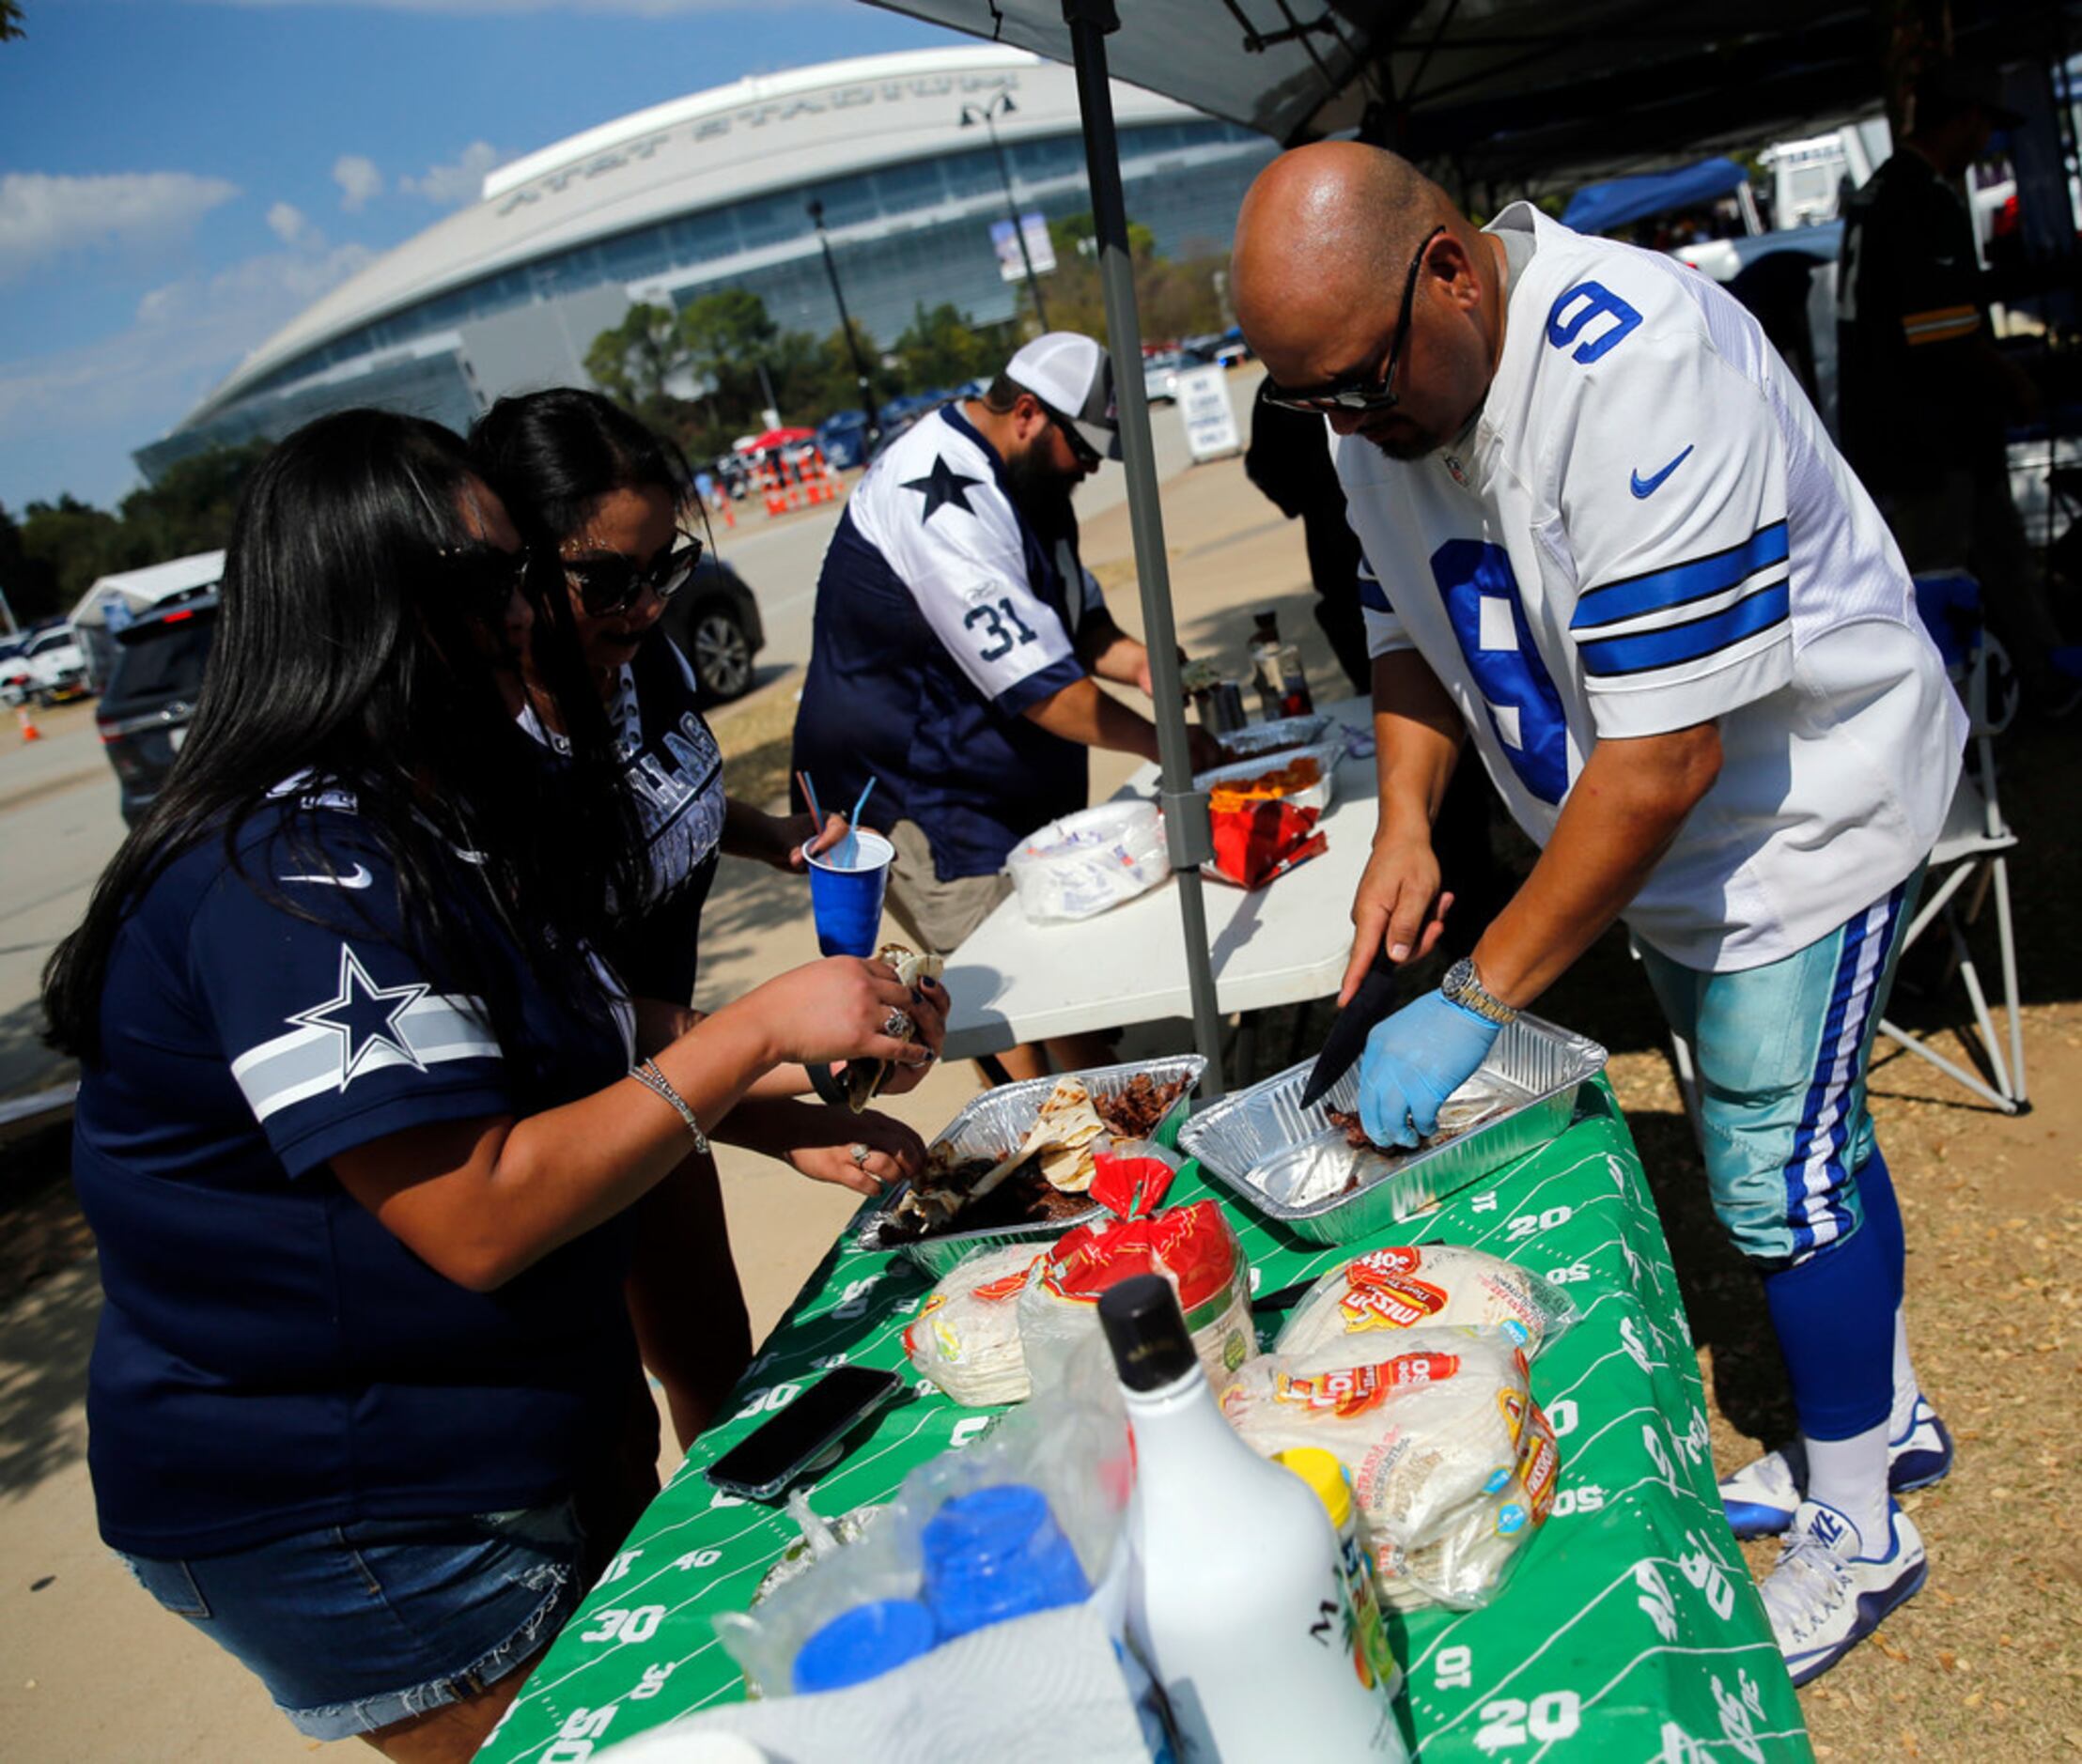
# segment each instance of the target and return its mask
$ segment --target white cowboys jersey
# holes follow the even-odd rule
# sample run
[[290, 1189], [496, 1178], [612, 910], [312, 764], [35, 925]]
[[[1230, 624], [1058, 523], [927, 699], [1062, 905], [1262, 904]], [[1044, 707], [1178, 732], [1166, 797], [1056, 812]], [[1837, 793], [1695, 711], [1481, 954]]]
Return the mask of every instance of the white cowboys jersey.
[[1414, 647], [1450, 690], [1513, 817], [1542, 845], [1596, 740], [1651, 735], [1718, 720], [1723, 769], [1625, 915], [1637, 934], [1684, 966], [1731, 971], [1779, 960], [1832, 931], [1912, 873], [1936, 839], [1958, 776], [1965, 718], [1917, 614], [1909, 575], [1881, 518], [1753, 317], [1713, 283], [1660, 255], [1574, 233], [1520, 203], [1489, 229], [1530, 232], [1536, 246], [1510, 290], [1504, 347], [1484, 409], [1464, 442], [1412, 462], [1392, 461], [1357, 436], [1337, 442], [1338, 467], [1371, 579], [1361, 580], [1372, 654]]

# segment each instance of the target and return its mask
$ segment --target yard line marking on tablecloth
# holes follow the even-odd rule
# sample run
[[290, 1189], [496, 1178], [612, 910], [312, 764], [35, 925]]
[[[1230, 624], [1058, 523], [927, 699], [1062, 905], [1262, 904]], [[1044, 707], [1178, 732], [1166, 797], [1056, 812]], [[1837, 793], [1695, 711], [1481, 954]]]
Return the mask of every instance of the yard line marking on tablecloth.
[[[1679, 1563], [1673, 1558], [1649, 1555], [1627, 1565], [1543, 1643], [1494, 1685], [1487, 1688], [1479, 1702], [1493, 1698], [1594, 1610], [1603, 1601], [1624, 1584], [1635, 1583], [1637, 1568], [1653, 1563], [1682, 1572]], [[1468, 1612], [1450, 1624], [1406, 1669], [1406, 1677], [1412, 1678], [1438, 1648], [1460, 1625], [1479, 1613]], [[1475, 1710], [1475, 1700], [1436, 1733], [1448, 1731]]]
[[[1707, 1740], [1686, 1735], [1709, 1764], [1716, 1753], [1724, 1750], [1739, 1757], [1749, 1756], [1738, 1741], [1726, 1737], [1725, 1732], [1719, 1740]], [[1779, 1739], [1810, 1738], [1804, 1727], [1749, 1734], [1746, 1737], [1752, 1741], [1775, 1741]], [[1666, 1747], [1644, 1760], [1642, 1764], [1669, 1764], [1670, 1754]]]
[[821, 1493], [831, 1489], [855, 1472], [865, 1467], [915, 1437], [919, 1431], [942, 1412], [939, 1405], [928, 1405], [915, 1426], [900, 1439], [894, 1440], [865, 1457], [842, 1465], [816, 1485], [813, 1492]]
[[[1594, 1360], [1575, 1382], [1560, 1390], [1549, 1393], [1539, 1399], [1545, 1410], [1566, 1399], [1601, 1366], [1610, 1359], [1623, 1356], [1632, 1359], [1631, 1352], [1624, 1345], [1610, 1350]], [[1663, 1369], [1670, 1369], [1664, 1362], [1652, 1362]]]
[[[1684, 1646], [1657, 1644], [1645, 1648], [1635, 1656], [1599, 1690], [1578, 1703], [1579, 1710], [1588, 1710], [1598, 1702], [1644, 1661], [1652, 1657], [1676, 1655], [1706, 1658], [1754, 1653], [1761, 1651], [1777, 1654], [1776, 1647], [1768, 1642], [1752, 1642], [1721, 1647]], [[1535, 1764], [1546, 1756], [1555, 1741], [1550, 1740], [1545, 1742], [1527, 1763]]]
[[[618, 1636], [613, 1643], [600, 1644], [596, 1653], [581, 1662], [561, 1677], [533, 1689], [520, 1700], [524, 1702], [559, 1688], [580, 1675], [613, 1658], [625, 1648], [632, 1647], [641, 1648], [647, 1644], [630, 1642]], [[665, 1617], [670, 1617], [703, 1599], [719, 1585], [743, 1571], [734, 1568], [707, 1584], [687, 1598], [666, 1608]], [[691, 1659], [718, 1642], [713, 1636], [710, 1641], [685, 1658]], [[580, 1621], [575, 1615], [567, 1628]], [[757, 1562], [746, 1566], [756, 1567]]]

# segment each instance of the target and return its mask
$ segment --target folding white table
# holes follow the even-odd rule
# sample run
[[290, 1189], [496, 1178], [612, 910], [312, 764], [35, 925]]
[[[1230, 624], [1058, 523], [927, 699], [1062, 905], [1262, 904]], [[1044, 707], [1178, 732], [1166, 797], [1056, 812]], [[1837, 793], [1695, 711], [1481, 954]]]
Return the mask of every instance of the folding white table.
[[[943, 978], [951, 998], [946, 1057], [968, 1058], [999, 1052], [1019, 1043], [1191, 1014], [1176, 890], [1169, 883], [1088, 921], [1042, 926], [1028, 922], [1015, 896], [1001, 905], [951, 957]], [[1377, 814], [1374, 759], [1347, 758], [1338, 766], [1333, 802], [1320, 823], [1328, 850], [1254, 891], [1211, 880], [1205, 890], [1210, 951], [1222, 1012], [1245, 1012], [1331, 995], [1342, 981], [1351, 943], [1350, 905], [1369, 852]], [[1318, 707], [1345, 727], [1365, 730], [1371, 725], [1368, 701], [1352, 699]], [[1134, 773], [1114, 798], [1157, 795], [1158, 768], [1151, 764]]]

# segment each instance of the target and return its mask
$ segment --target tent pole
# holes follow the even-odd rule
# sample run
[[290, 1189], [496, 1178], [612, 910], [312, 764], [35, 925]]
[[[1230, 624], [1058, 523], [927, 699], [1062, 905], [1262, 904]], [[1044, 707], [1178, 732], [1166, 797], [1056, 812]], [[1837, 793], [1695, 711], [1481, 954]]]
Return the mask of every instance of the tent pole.
[[1163, 529], [1141, 356], [1141, 339], [1104, 38], [1119, 26], [1113, 0], [1063, 0], [1064, 16], [1071, 36], [1100, 261], [1110, 347], [1115, 368], [1116, 398], [1161, 768], [1161, 799], [1182, 922], [1196, 1046], [1208, 1062], [1199, 1088], [1202, 1101], [1222, 1096], [1221, 1022], [1209, 951], [1201, 863], [1213, 856], [1206, 797], [1193, 790]]

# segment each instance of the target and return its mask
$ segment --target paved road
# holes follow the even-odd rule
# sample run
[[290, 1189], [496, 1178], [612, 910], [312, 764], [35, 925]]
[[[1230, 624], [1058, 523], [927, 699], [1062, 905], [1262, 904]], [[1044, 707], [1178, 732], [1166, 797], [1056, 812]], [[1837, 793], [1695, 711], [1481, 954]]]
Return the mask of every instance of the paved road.
[[[816, 578], [841, 508], [837, 506], [770, 522], [755, 510], [739, 516], [738, 527], [718, 534], [720, 549], [753, 588], [766, 624], [767, 645], [758, 661], [762, 674], [807, 663]], [[1159, 482], [1172, 478], [1190, 464], [1183, 426], [1174, 405], [1151, 410]], [[1124, 468], [1110, 462], [1078, 492], [1077, 508], [1086, 523], [1126, 500]], [[1259, 370], [1249, 366], [1231, 377], [1230, 386], [1240, 426], [1246, 426]]]

